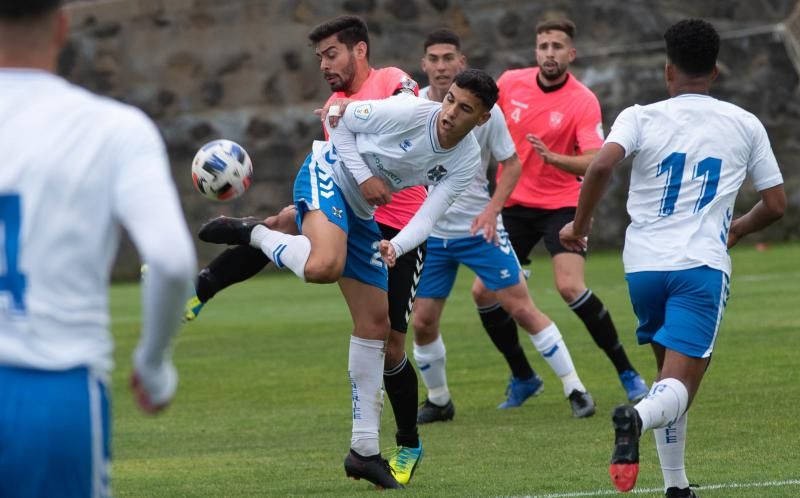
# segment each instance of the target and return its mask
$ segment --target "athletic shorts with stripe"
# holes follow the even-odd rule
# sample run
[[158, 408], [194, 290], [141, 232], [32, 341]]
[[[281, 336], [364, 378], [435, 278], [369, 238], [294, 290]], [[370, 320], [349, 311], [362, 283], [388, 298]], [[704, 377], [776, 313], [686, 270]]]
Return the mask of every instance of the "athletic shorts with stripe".
[[[426, 242], [396, 259], [395, 267], [389, 269], [388, 278], [389, 316], [392, 330], [404, 333], [407, 332], [408, 324], [426, 256]], [[384, 238], [389, 241], [400, 231], [385, 224], [377, 223]]]
[[671, 271], [647, 271], [626, 273], [631, 301], [638, 320], [637, 337], [639, 344], [656, 343], [691, 357], [706, 358], [711, 356], [729, 294], [729, 277], [725, 272], [705, 266], [685, 270]]
[[51, 371], [3, 366], [0, 369], [0, 495], [4, 498], [26, 497], [101, 498], [110, 496], [109, 476], [111, 440], [110, 435], [110, 408], [108, 394], [105, 384], [84, 367], [60, 371]]
[[383, 237], [374, 219], [365, 220], [356, 216], [346, 201], [341, 191], [333, 180], [331, 167], [336, 160], [323, 158], [317, 161], [310, 153], [298, 172], [294, 186], [294, 202], [297, 209], [297, 223], [302, 234], [302, 219], [308, 211], [321, 210], [330, 222], [335, 224], [347, 234], [347, 256], [342, 277], [351, 278], [386, 291], [388, 287], [388, 273], [379, 251], [379, 244]]
[[435, 237], [428, 237], [428, 253], [418, 292], [419, 297], [441, 299], [448, 297], [455, 282], [459, 266], [463, 264], [472, 270], [482, 281], [488, 289], [495, 291], [516, 285], [520, 280], [521, 267], [504, 230], [498, 231], [499, 243], [486, 242], [482, 235], [451, 239], [443, 239]]

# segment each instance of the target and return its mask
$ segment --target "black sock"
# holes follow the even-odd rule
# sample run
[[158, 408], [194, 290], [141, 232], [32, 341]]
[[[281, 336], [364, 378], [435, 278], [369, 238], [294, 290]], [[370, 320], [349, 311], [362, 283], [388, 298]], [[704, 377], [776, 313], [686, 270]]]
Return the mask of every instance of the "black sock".
[[496, 347], [504, 356], [511, 370], [514, 377], [525, 380], [533, 377], [534, 373], [519, 342], [516, 323], [508, 312], [497, 303], [496, 304], [478, 309], [483, 326]]
[[579, 298], [569, 305], [572, 309], [584, 323], [597, 346], [602, 349], [614, 365], [619, 374], [627, 370], [634, 370], [619, 340], [617, 332], [612, 320], [610, 314], [598, 297], [588, 288]]
[[414, 447], [419, 447], [419, 437], [416, 423], [418, 399], [418, 379], [413, 366], [404, 354], [402, 362], [390, 370], [385, 370], [383, 378], [386, 392], [393, 409], [397, 427], [396, 441], [399, 446]]
[[261, 250], [248, 246], [236, 246], [227, 249], [220, 254], [205, 268], [200, 271], [197, 278], [196, 293], [199, 300], [205, 302], [212, 298], [216, 293], [236, 283], [249, 279], [260, 271], [269, 263], [269, 259]]

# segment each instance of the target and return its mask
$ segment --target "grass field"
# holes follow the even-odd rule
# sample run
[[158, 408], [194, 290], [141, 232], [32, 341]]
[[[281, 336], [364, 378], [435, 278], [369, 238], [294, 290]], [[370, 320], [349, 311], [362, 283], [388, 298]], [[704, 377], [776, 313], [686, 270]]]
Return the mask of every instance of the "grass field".
[[[127, 388], [131, 351], [138, 337], [139, 289], [135, 284], [115, 285], [112, 292], [113, 327], [117, 345], [114, 385], [114, 493], [120, 497], [243, 496], [368, 496], [376, 491], [367, 483], [345, 480], [342, 463], [350, 438], [350, 402], [346, 371], [350, 318], [336, 287], [303, 284], [291, 275], [272, 273], [224, 291], [180, 334], [175, 357], [182, 381], [173, 407], [155, 419], [136, 411]], [[529, 283], [536, 303], [559, 324], [583, 380], [598, 404], [598, 415], [588, 420], [574, 420], [558, 382], [523, 334], [525, 351], [545, 383], [545, 392], [516, 410], [498, 411], [509, 372], [482, 329], [469, 297], [470, 271], [463, 270], [443, 316], [442, 331], [448, 350], [448, 379], [457, 411], [454, 421], [421, 427], [426, 456], [405, 494], [416, 496], [599, 496], [613, 489], [606, 472], [612, 437], [608, 414], [624, 397], [612, 367], [553, 289], [549, 260], [538, 257]], [[798, 384], [800, 245], [782, 245], [761, 253], [747, 247], [735, 249], [731, 296], [710, 369], [690, 414], [687, 466], [690, 481], [712, 487], [697, 491], [705, 497], [800, 497], [800, 388]], [[654, 370], [650, 348], [635, 346], [634, 323], [618, 253], [592, 254], [587, 266], [587, 281], [608, 306], [635, 365], [650, 383]], [[653, 491], [636, 496], [659, 496], [662, 479], [652, 436], [643, 437], [639, 487]], [[387, 399], [383, 417], [382, 446], [394, 445], [394, 421]], [[737, 483], [762, 483], [784, 481], [768, 487], [731, 487]]]

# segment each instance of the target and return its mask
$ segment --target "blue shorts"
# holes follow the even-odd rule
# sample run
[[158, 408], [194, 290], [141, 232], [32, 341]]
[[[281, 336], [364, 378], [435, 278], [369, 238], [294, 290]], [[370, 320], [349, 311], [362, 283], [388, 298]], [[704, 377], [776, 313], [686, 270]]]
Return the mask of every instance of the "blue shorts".
[[110, 408], [106, 387], [84, 367], [63, 371], [46, 371], [4, 366], [0, 366], [0, 493], [4, 498], [37, 496], [78, 497], [82, 498], [110, 496], [108, 469], [110, 465]]
[[333, 180], [331, 168], [335, 159], [317, 161], [309, 154], [299, 171], [295, 180], [293, 196], [297, 212], [297, 224], [302, 234], [302, 221], [305, 214], [310, 211], [319, 210], [325, 214], [328, 220], [343, 230], [347, 235], [347, 256], [342, 277], [351, 278], [386, 291], [388, 287], [388, 271], [380, 255], [379, 244], [383, 238], [377, 224], [373, 219], [365, 220], [356, 216], [344, 198], [341, 191]]
[[483, 282], [488, 289], [495, 291], [516, 285], [520, 280], [520, 265], [504, 231], [499, 231], [500, 244], [487, 243], [481, 235], [454, 239], [443, 239], [430, 236], [427, 242], [427, 252], [417, 296], [427, 298], [445, 298], [449, 296], [455, 281], [459, 265], [463, 264], [470, 268]]
[[729, 276], [721, 271], [704, 266], [687, 270], [673, 271], [650, 271], [627, 273], [626, 278], [634, 311], [638, 319], [637, 336], [640, 345], [653, 342], [691, 357], [706, 358], [711, 355], [729, 293]]

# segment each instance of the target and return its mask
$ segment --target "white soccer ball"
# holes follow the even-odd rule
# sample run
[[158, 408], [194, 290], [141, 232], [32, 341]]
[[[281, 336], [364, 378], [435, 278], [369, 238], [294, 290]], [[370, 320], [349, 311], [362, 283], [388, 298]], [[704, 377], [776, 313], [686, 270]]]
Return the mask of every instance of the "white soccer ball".
[[249, 156], [243, 147], [233, 141], [219, 138], [202, 146], [195, 156], [192, 163], [192, 177], [195, 188], [204, 196], [215, 201], [229, 201], [242, 195], [249, 187], [252, 181], [253, 171], [252, 163]]

